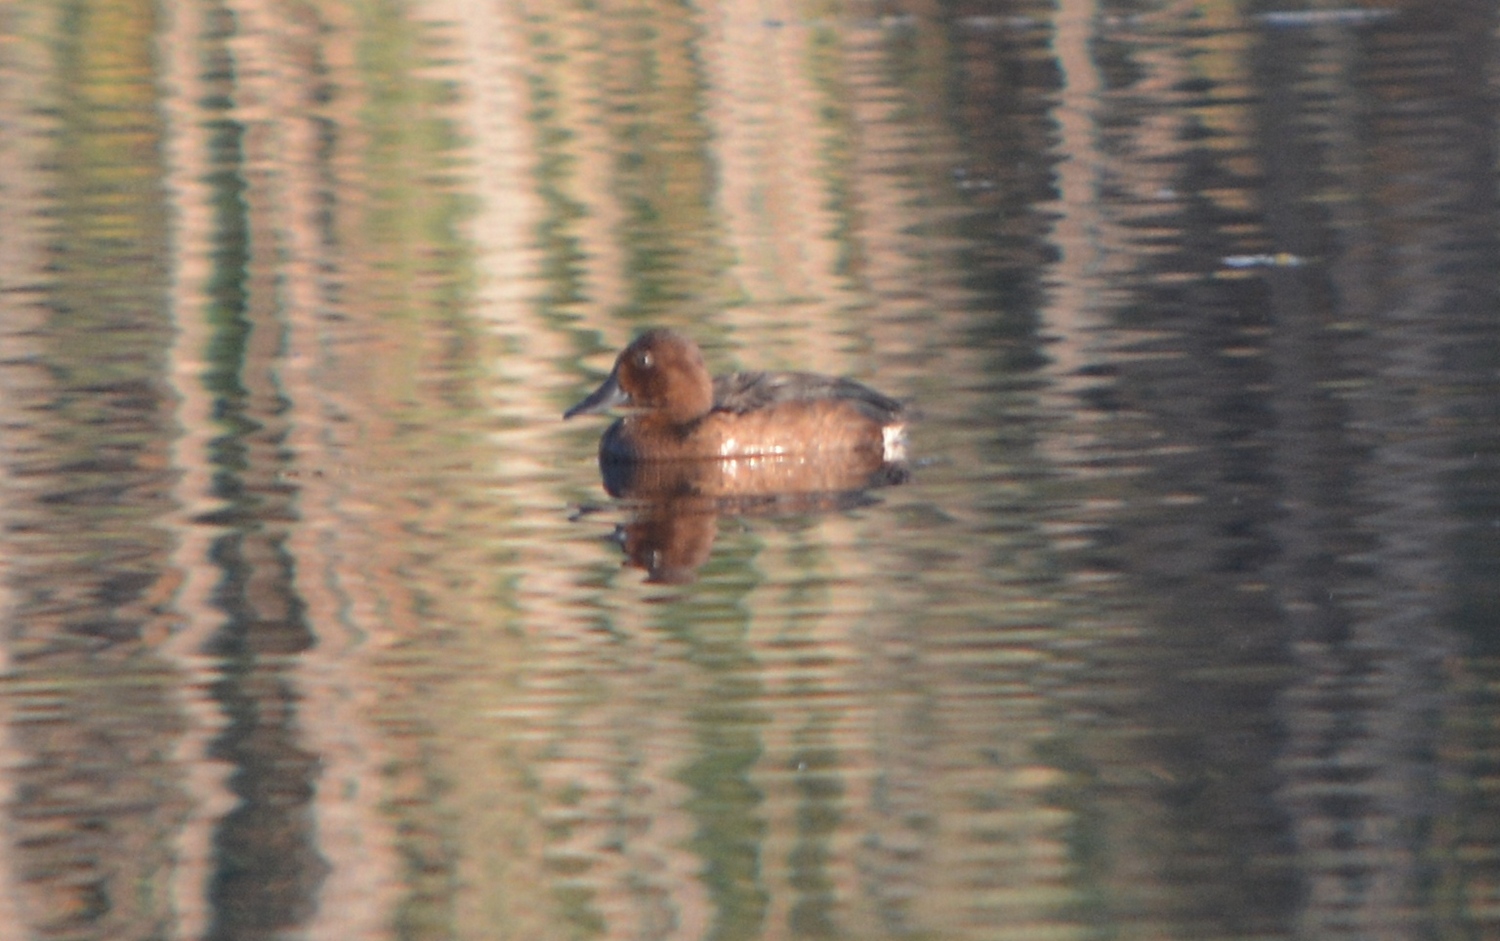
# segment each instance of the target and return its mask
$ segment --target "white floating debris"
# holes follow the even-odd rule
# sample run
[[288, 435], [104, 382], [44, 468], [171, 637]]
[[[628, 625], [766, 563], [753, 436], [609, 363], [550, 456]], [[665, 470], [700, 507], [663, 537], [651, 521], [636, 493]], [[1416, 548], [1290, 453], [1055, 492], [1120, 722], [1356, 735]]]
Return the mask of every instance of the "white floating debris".
[[1258, 14], [1255, 18], [1265, 25], [1280, 28], [1303, 28], [1328, 25], [1343, 26], [1359, 26], [1395, 17], [1396, 10], [1388, 8], [1347, 7], [1345, 8], [1274, 11]]
[[1011, 16], [989, 15], [972, 15], [957, 18], [956, 23], [959, 27], [976, 31], [1008, 30], [1023, 31], [1045, 28], [1050, 24], [1045, 20], [1035, 17], [1020, 15]]
[[1227, 256], [1221, 259], [1221, 263], [1227, 267], [1240, 269], [1261, 267], [1274, 268], [1291, 268], [1300, 267], [1307, 263], [1307, 259], [1301, 256], [1290, 253], [1276, 253], [1274, 254], [1251, 254]]
[[956, 187], [961, 190], [986, 190], [995, 189], [997, 185], [993, 179], [976, 175], [964, 167], [954, 167], [949, 171]]

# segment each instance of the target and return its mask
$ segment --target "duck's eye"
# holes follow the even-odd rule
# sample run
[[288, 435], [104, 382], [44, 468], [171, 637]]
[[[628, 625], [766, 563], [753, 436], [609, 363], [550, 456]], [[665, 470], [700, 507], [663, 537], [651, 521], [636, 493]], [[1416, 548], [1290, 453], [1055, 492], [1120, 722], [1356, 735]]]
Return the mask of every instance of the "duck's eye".
[[648, 370], [652, 368], [654, 364], [654, 358], [649, 350], [642, 350], [637, 352], [635, 359], [635, 363], [637, 367], [643, 370]]

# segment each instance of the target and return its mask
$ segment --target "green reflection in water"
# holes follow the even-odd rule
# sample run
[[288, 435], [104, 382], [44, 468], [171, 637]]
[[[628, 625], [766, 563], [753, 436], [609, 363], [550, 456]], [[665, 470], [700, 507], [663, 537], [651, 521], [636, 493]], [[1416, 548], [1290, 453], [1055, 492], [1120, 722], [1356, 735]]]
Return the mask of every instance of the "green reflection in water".
[[56, 154], [58, 227], [50, 245], [55, 282], [48, 301], [55, 312], [46, 334], [52, 343], [51, 355], [66, 384], [81, 394], [67, 396], [54, 405], [75, 418], [77, 458], [116, 450], [136, 453], [142, 445], [139, 421], [115, 422], [113, 412], [122, 406], [130, 414], [161, 397], [160, 377], [171, 328], [162, 313], [166, 276], [166, 215], [162, 197], [160, 150], [162, 129], [155, 108], [150, 39], [153, 25], [149, 6], [70, 4], [62, 21], [56, 56], [61, 82], [60, 123]]
[[5, 716], [8, 749], [5, 815], [8, 909], [26, 922], [5, 927], [21, 936], [167, 937], [175, 925], [170, 886], [176, 862], [174, 841], [189, 810], [171, 754], [184, 724], [169, 669], [156, 650], [175, 624], [163, 601], [175, 585], [168, 529], [172, 398], [161, 379], [172, 333], [167, 311], [167, 216], [163, 206], [162, 125], [155, 101], [154, 6], [147, 2], [10, 5], [4, 12], [5, 79], [25, 89], [6, 97], [26, 113], [6, 113], [7, 167], [37, 186], [37, 205], [14, 199], [3, 241], [20, 247], [26, 284], [7, 283], [7, 340], [4, 414], [9, 476], [1, 526], [7, 592]]
[[764, 691], [759, 664], [747, 644], [750, 618], [742, 603], [750, 585], [719, 584], [734, 597], [698, 597], [692, 607], [678, 609], [673, 620], [690, 615], [692, 622], [672, 625], [670, 630], [687, 646], [687, 659], [703, 672], [706, 684], [689, 715], [696, 734], [698, 757], [681, 770], [677, 778], [693, 791], [684, 806], [698, 820], [698, 829], [690, 844], [702, 862], [702, 878], [714, 903], [714, 920], [707, 936], [716, 940], [760, 937], [769, 900], [761, 875], [761, 851], [767, 828], [762, 807], [765, 796], [750, 778], [763, 754], [762, 732], [769, 720], [762, 702]]
[[[407, 3], [381, 1], [357, 6], [357, 83], [361, 103], [356, 126], [340, 129], [342, 146], [363, 145], [353, 156], [362, 200], [342, 235], [358, 244], [358, 257], [371, 267], [358, 285], [357, 303], [383, 326], [377, 383], [366, 406], [383, 412], [371, 422], [392, 430], [381, 459], [404, 469], [398, 489], [383, 495], [397, 504], [417, 498], [428, 516], [437, 518], [480, 499], [431, 469], [433, 460], [471, 452], [481, 414], [475, 394], [483, 367], [481, 344], [468, 313], [474, 285], [472, 249], [461, 233], [474, 204], [456, 185], [463, 157], [451, 109], [458, 91], [448, 83], [423, 76], [422, 71], [449, 54]], [[461, 894], [475, 889], [461, 870], [474, 838], [463, 830], [459, 779], [476, 771], [456, 765], [441, 743], [467, 716], [447, 714], [436, 677], [451, 667], [444, 632], [453, 629], [445, 585], [483, 576], [463, 568], [468, 552], [453, 543], [433, 544], [419, 527], [411, 528], [406, 563], [430, 577], [411, 580], [413, 614], [420, 616], [396, 654], [400, 662], [387, 664], [389, 684], [375, 720], [387, 733], [391, 757], [383, 771], [388, 800], [383, 809], [394, 819], [403, 890], [391, 919], [400, 938], [451, 938], [464, 934], [458, 909]], [[499, 585], [487, 599], [500, 610], [514, 608], [510, 593]]]
[[[579, 20], [569, 19], [574, 10], [552, 6], [530, 12], [528, 39], [531, 69], [528, 80], [538, 157], [535, 179], [544, 210], [538, 233], [547, 307], [568, 310], [589, 303], [585, 282], [591, 262], [585, 246], [606, 241], [623, 251], [621, 316], [639, 322], [694, 316], [728, 301], [730, 288], [725, 275], [729, 260], [714, 215], [716, 185], [704, 96], [707, 83], [699, 59], [700, 34], [697, 11], [678, 3], [589, 8]], [[607, 167], [607, 193], [621, 213], [614, 232], [602, 233], [583, 193], [581, 174], [600, 166]], [[578, 129], [595, 121], [603, 126], [605, 146], [601, 152], [590, 152]], [[583, 74], [595, 100], [580, 101], [568, 96]]]
[[298, 515], [295, 490], [279, 482], [287, 463], [288, 403], [279, 371], [286, 330], [283, 296], [273, 270], [279, 258], [273, 210], [279, 193], [257, 168], [266, 165], [238, 111], [246, 96], [233, 43], [243, 38], [229, 8], [208, 8], [199, 49], [209, 172], [205, 177], [214, 214], [210, 271], [203, 315], [208, 329], [202, 382], [213, 398], [213, 418], [220, 432], [208, 446], [214, 493], [222, 507], [202, 520], [218, 526], [208, 557], [220, 574], [212, 601], [224, 616], [204, 651], [216, 657], [217, 677], [210, 692], [226, 722], [209, 747], [211, 756], [234, 769], [227, 782], [238, 803], [217, 821], [213, 832], [214, 866], [207, 889], [212, 915], [206, 937], [218, 939], [293, 928], [311, 918], [328, 867], [317, 844], [311, 808], [321, 774], [318, 759], [304, 747], [293, 658], [315, 643], [296, 581], [289, 537]]

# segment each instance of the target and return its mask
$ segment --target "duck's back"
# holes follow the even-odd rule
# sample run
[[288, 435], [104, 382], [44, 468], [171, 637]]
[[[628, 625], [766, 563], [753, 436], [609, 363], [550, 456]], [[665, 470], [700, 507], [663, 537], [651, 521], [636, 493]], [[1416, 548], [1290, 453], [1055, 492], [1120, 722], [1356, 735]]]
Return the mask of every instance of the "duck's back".
[[734, 373], [717, 377], [714, 381], [714, 411], [742, 414], [767, 409], [790, 403], [807, 403], [832, 400], [848, 403], [868, 418], [883, 425], [899, 421], [905, 412], [903, 404], [851, 379], [811, 373], [754, 371]]

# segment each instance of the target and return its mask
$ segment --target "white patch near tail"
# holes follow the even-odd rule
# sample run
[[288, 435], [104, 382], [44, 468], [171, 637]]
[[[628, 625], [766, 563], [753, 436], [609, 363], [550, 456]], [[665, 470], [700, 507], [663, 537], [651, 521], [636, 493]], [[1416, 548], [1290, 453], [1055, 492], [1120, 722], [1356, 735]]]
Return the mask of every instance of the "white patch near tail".
[[906, 460], [906, 427], [904, 423], [887, 425], [882, 427], [883, 441], [883, 459], [887, 462], [897, 462]]

